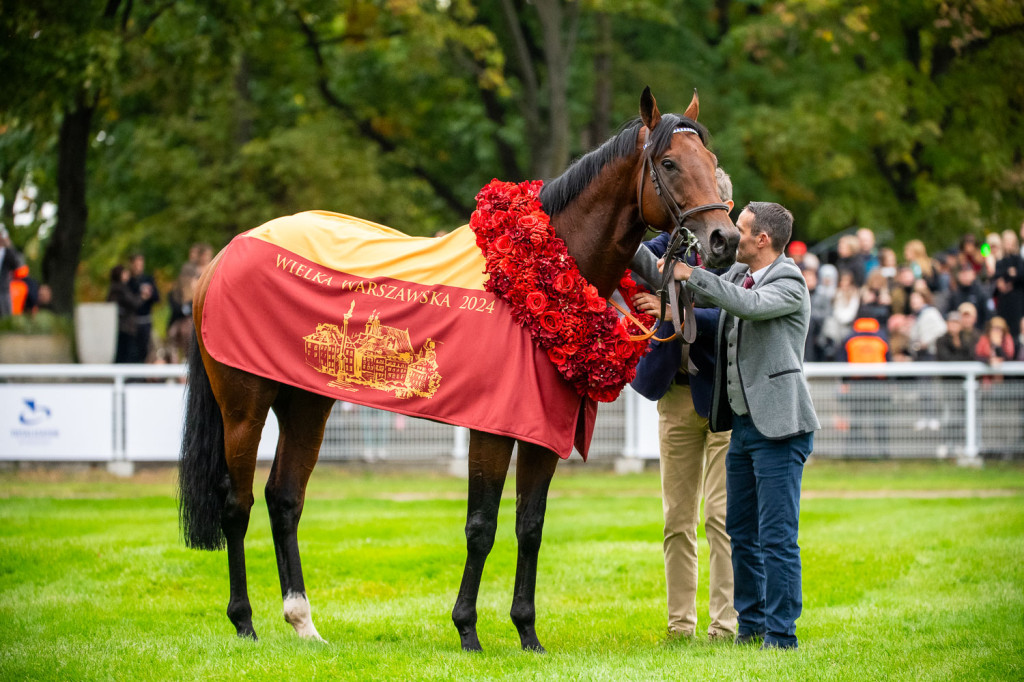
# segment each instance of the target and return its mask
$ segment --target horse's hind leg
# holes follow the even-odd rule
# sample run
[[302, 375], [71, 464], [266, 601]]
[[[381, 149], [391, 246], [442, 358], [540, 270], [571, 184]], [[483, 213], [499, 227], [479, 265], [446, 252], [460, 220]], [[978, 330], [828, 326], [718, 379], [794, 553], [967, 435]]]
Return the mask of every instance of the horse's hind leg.
[[257, 638], [252, 623], [252, 608], [248, 597], [244, 549], [244, 541], [254, 500], [252, 492], [258, 445], [270, 406], [277, 392], [278, 384], [237, 370], [224, 369], [228, 379], [219, 381], [214, 390], [223, 417], [224, 428], [225, 455], [228, 471], [226, 503], [222, 515], [222, 526], [226, 540], [229, 565], [230, 596], [227, 614], [234, 625], [239, 636]]
[[517, 567], [510, 616], [519, 633], [522, 649], [544, 652], [535, 632], [535, 590], [539, 550], [541, 542], [549, 485], [559, 459], [554, 452], [536, 445], [519, 441], [516, 472], [517, 504], [516, 530], [518, 545]]
[[335, 400], [290, 387], [282, 387], [273, 405], [280, 427], [280, 434], [275, 458], [265, 490], [282, 592], [284, 617], [301, 637], [322, 640], [312, 621], [310, 605], [306, 594], [297, 539], [297, 527], [302, 513], [307, 482], [317, 460], [326, 422]]
[[469, 651], [481, 650], [476, 630], [477, 614], [476, 605], [484, 563], [494, 543], [500, 499], [514, 444], [514, 439], [476, 431], [472, 431], [470, 436], [469, 455], [469, 485], [467, 522], [466, 526], [467, 556], [463, 577], [457, 600], [452, 613], [452, 618], [460, 636], [462, 649]]

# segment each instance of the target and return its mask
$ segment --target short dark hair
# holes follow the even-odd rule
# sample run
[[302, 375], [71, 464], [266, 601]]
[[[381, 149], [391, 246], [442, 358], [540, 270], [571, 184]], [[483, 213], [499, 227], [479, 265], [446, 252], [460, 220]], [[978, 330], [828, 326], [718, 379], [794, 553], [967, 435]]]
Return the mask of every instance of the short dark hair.
[[759, 233], [768, 234], [773, 250], [780, 253], [784, 251], [792, 236], [793, 216], [786, 208], [777, 203], [769, 202], [751, 202], [746, 205], [745, 210], [749, 210], [754, 216], [753, 228]]

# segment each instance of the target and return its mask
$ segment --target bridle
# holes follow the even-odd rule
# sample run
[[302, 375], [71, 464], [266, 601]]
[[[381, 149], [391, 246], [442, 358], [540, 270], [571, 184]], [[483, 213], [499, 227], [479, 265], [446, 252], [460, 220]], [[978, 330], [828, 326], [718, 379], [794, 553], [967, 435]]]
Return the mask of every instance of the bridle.
[[[696, 235], [686, 227], [686, 222], [692, 215], [709, 210], [725, 210], [728, 214], [729, 206], [724, 203], [711, 203], [684, 210], [672, 194], [653, 159], [653, 152], [650, 148], [650, 130], [642, 128], [646, 138], [642, 148], [643, 166], [638, 179], [637, 198], [640, 221], [648, 229], [654, 229], [647, 222], [643, 213], [643, 190], [648, 175], [657, 195], [674, 221], [674, 225], [664, 257], [665, 263], [662, 280], [658, 291], [661, 301], [661, 319], [664, 320], [667, 306], [672, 308], [675, 334], [664, 341], [680, 336], [685, 343], [692, 343], [696, 336], [696, 327], [691, 294], [684, 288], [682, 292], [682, 311], [679, 304], [674, 269], [671, 265], [674, 260], [685, 260], [695, 253], [698, 267], [701, 262], [702, 245]], [[684, 133], [700, 134], [694, 127], [682, 125], [674, 128], [671, 134]], [[654, 332], [650, 331], [647, 336], [652, 336]]]

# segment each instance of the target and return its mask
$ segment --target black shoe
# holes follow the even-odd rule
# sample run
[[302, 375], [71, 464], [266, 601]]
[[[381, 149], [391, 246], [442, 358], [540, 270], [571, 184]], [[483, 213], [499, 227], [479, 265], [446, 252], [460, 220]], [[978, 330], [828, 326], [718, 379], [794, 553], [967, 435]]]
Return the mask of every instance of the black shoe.
[[798, 648], [797, 642], [786, 642], [774, 641], [770, 642], [766, 641], [761, 644], [761, 650], [782, 649], [794, 649]]
[[738, 634], [735, 640], [735, 645], [742, 645], [763, 644], [764, 633], [750, 633], [748, 634]]

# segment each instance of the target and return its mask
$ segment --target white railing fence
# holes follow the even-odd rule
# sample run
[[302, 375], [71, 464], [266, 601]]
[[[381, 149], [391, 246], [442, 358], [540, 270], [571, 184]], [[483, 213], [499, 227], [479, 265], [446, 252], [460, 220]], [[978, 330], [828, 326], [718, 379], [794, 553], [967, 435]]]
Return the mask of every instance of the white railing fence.
[[[807, 364], [806, 372], [822, 428], [815, 436], [814, 455], [835, 458], [955, 458], [964, 462], [978, 462], [981, 456], [1019, 456], [1024, 454], [1024, 363], [1006, 363], [997, 371], [980, 363], [900, 363], [876, 365]], [[0, 365], [0, 460], [35, 462], [54, 461], [89, 461], [125, 464], [174, 461], [178, 455], [184, 400], [184, 366], [176, 365]], [[465, 459], [468, 441], [465, 429], [339, 402], [332, 411], [320, 455], [323, 460], [454, 461]], [[627, 389], [616, 403], [600, 405], [590, 456], [592, 460], [631, 460], [637, 463], [658, 457], [656, 405]], [[270, 416], [260, 447], [260, 459], [272, 459], [277, 435], [276, 421]]]

